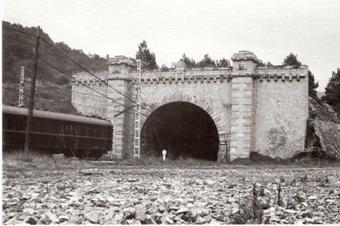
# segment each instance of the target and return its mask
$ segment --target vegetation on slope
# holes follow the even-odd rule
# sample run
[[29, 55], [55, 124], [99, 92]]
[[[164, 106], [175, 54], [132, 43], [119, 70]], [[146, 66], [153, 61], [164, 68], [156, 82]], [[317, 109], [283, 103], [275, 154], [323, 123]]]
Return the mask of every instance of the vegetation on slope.
[[[70, 101], [71, 94], [70, 83], [70, 78], [72, 74], [81, 71], [81, 68], [57, 52], [45, 42], [47, 41], [54, 47], [87, 68], [92, 71], [106, 70], [106, 60], [98, 55], [87, 55], [81, 50], [72, 49], [63, 42], [55, 42], [50, 38], [48, 34], [42, 31], [41, 36], [45, 41], [40, 41], [39, 55], [38, 72], [37, 76], [39, 87], [37, 87], [37, 96], [36, 107], [48, 110], [70, 113], [74, 113], [75, 111]], [[3, 21], [3, 75], [2, 79], [3, 83], [3, 100], [4, 104], [17, 105], [18, 99], [20, 70], [20, 66], [25, 66], [25, 93], [29, 96], [29, 79], [33, 73], [33, 47], [35, 46], [36, 38], [35, 36], [37, 29], [36, 27], [24, 27], [19, 24], [13, 24]], [[29, 98], [25, 98], [25, 105], [27, 106]]]

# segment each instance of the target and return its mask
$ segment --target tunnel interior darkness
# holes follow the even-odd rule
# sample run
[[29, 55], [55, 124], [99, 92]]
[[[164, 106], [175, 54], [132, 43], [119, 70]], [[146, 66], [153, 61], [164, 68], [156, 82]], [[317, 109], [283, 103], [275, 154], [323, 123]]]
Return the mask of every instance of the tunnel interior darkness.
[[219, 144], [218, 132], [215, 124], [213, 120], [207, 112], [201, 108], [193, 104], [186, 102], [173, 102], [162, 106], [155, 110], [146, 120], [142, 128], [141, 139], [142, 149], [141, 151], [142, 157], [161, 157], [163, 148], [167, 150], [167, 158], [174, 160], [180, 158], [193, 158], [213, 161], [217, 160]]

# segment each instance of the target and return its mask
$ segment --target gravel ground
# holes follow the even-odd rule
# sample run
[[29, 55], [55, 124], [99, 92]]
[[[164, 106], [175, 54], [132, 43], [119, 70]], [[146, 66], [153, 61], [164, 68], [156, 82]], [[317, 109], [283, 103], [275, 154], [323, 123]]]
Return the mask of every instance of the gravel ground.
[[264, 165], [262, 166], [241, 166], [191, 167], [186, 169], [173, 167], [115, 166], [77, 170], [73, 169], [55, 170], [17, 170], [13, 169], [3, 170], [3, 224], [103, 224], [177, 224], [188, 223], [192, 224], [271, 223], [291, 224], [296, 223], [340, 223], [340, 168], [334, 167], [326, 167], [320, 168]]

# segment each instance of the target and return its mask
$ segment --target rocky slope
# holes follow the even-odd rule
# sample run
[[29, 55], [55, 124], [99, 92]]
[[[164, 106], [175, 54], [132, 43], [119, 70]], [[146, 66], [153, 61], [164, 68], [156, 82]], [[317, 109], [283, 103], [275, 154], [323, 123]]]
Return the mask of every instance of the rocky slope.
[[327, 157], [327, 158], [340, 160], [340, 121], [337, 116], [336, 112], [328, 105], [312, 98], [310, 98], [310, 118], [308, 124], [308, 135], [306, 151], [317, 153], [321, 157]]

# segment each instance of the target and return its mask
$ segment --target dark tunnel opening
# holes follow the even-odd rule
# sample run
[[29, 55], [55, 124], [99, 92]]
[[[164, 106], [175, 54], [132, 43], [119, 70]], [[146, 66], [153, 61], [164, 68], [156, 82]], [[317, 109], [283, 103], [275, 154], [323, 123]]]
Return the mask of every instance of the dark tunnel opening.
[[161, 158], [163, 149], [167, 149], [167, 159], [175, 160], [181, 158], [192, 158], [205, 160], [216, 161], [218, 156], [219, 143], [218, 132], [215, 124], [213, 120], [207, 112], [201, 108], [193, 104], [186, 102], [174, 102], [162, 106], [154, 111], [147, 119], [142, 129], [141, 138], [142, 149], [141, 151], [142, 157], [154, 157]]

